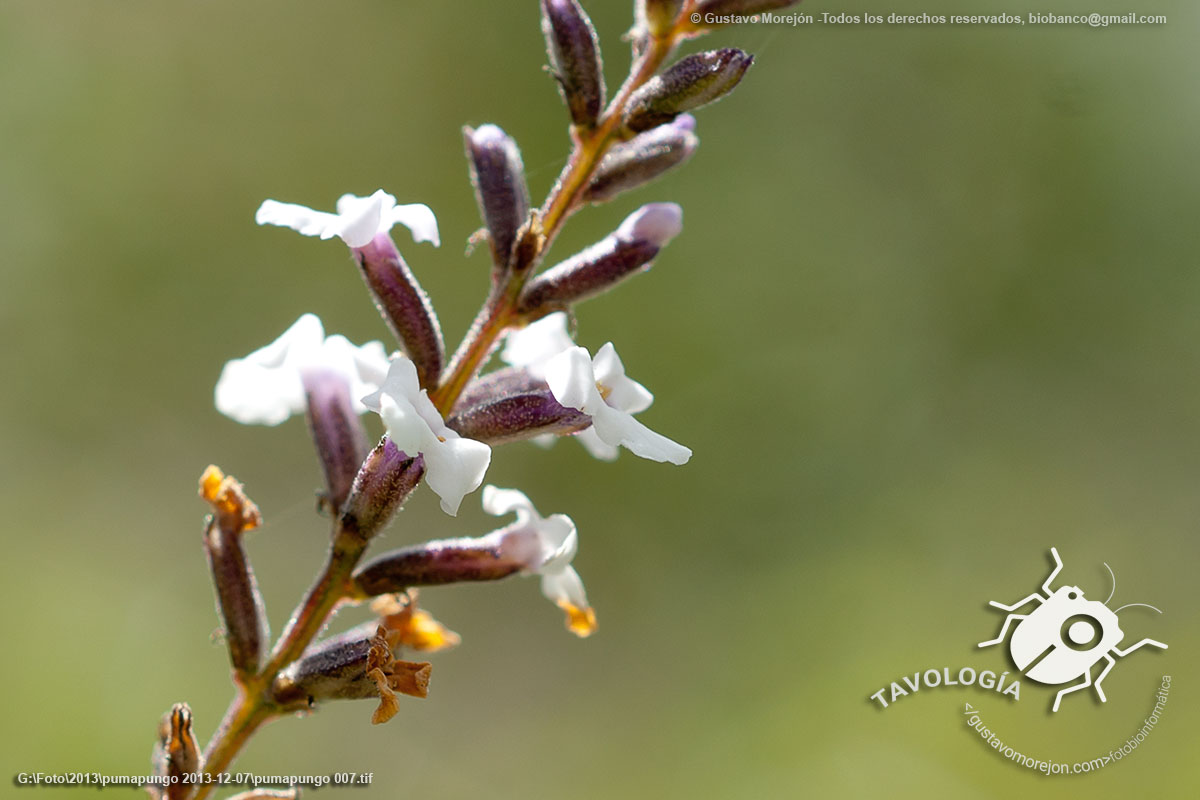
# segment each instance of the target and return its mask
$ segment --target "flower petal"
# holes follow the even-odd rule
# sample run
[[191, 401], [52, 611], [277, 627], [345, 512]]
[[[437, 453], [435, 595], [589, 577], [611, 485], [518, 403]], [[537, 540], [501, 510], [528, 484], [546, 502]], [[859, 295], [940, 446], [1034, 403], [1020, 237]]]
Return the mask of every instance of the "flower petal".
[[545, 378], [556, 400], [564, 406], [579, 409], [591, 415], [593, 408], [605, 405], [597, 387], [590, 357], [583, 347], [572, 347], [553, 357], [545, 364]]
[[524, 523], [538, 515], [532, 503], [524, 493], [514, 489], [504, 489], [491, 485], [484, 487], [482, 498], [482, 507], [486, 513], [497, 516], [502, 516], [509, 513], [516, 513], [519, 522]]
[[351, 247], [364, 247], [380, 232], [388, 229], [382, 226], [383, 217], [395, 206], [395, 197], [380, 189], [368, 197], [364, 198], [349, 194], [343, 195], [337, 202], [340, 230], [336, 233]]
[[287, 227], [307, 236], [318, 236], [324, 240], [340, 234], [341, 221], [338, 215], [314, 210], [298, 204], [284, 203], [268, 199], [262, 203], [256, 213], [255, 219], [257, 224]]
[[408, 228], [411, 232], [416, 243], [429, 241], [436, 247], [440, 246], [440, 239], [436, 218], [432, 210], [425, 204], [416, 203], [395, 206], [385, 214], [383, 220], [389, 230], [393, 225], [398, 223]]
[[646, 410], [653, 402], [653, 395], [641, 384], [627, 377], [623, 365], [611, 341], [600, 348], [593, 360], [593, 370], [596, 383], [607, 390], [604, 399], [607, 404], [622, 411], [636, 413]]
[[607, 406], [588, 413], [592, 416], [593, 428], [602, 440], [611, 445], [624, 446], [636, 455], [651, 460], [681, 465], [687, 462], [693, 454], [691, 450], [650, 429], [627, 413]]
[[518, 330], [512, 331], [507, 335], [500, 359], [511, 365], [525, 368], [533, 375], [540, 378], [544, 376], [544, 365], [549, 359], [574, 346], [567, 329], [568, 319], [564, 312], [555, 312]]
[[320, 352], [324, 335], [320, 319], [312, 314], [304, 314], [273, 342], [251, 353], [244, 358], [227, 362], [216, 385], [214, 399], [218, 411], [242, 424], [278, 425], [293, 414], [302, 413], [305, 408], [305, 396], [300, 373], [300, 365], [313, 360]]

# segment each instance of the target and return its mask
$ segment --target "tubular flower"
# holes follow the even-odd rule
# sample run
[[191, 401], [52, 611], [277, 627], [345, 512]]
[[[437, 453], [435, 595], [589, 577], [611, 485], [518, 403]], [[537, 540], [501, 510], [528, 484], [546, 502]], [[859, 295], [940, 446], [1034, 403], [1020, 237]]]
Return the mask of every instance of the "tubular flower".
[[398, 205], [394, 196], [380, 189], [366, 198], [345, 193], [336, 203], [336, 213], [317, 211], [301, 205], [268, 200], [264, 201], [256, 213], [256, 222], [260, 225], [274, 225], [291, 228], [304, 235], [328, 239], [338, 236], [352, 248], [364, 247], [380, 233], [387, 233], [397, 223], [409, 228], [416, 242], [429, 241], [437, 247], [440, 243], [436, 219], [431, 209], [422, 203]]
[[447, 426], [424, 390], [420, 388], [416, 368], [409, 359], [399, 356], [392, 360], [382, 387], [362, 400], [367, 407], [380, 414], [396, 447], [405, 453], [423, 455], [427, 484], [441, 499], [441, 507], [447, 514], [456, 515], [463, 496], [479, 487], [490, 462], [491, 450], [487, 444], [461, 437]]
[[215, 405], [221, 413], [243, 424], [278, 425], [292, 415], [304, 412], [306, 407], [306, 380], [331, 374], [348, 385], [355, 410], [361, 414], [367, 409], [357, 398], [376, 390], [382, 383], [387, 370], [387, 358], [382, 344], [377, 340], [358, 347], [340, 335], [326, 337], [320, 319], [312, 314], [304, 314], [275, 341], [243, 358], [229, 361], [225, 364], [215, 390]]
[[566, 623], [568, 630], [580, 637], [586, 637], [596, 630], [596, 615], [588, 603], [582, 580], [571, 564], [578, 548], [578, 537], [574, 522], [563, 513], [542, 517], [525, 494], [515, 489], [501, 489], [490, 485], [484, 488], [482, 506], [487, 513], [498, 516], [515, 512], [516, 522], [499, 533], [505, 541], [505, 549], [521, 550], [527, 571], [541, 576], [542, 594], [560, 607], [567, 615]]
[[604, 345], [592, 360], [585, 348], [575, 346], [567, 332], [566, 313], [557, 312], [510, 334], [500, 357], [508, 363], [524, 368], [534, 376], [546, 380], [555, 398], [561, 405], [580, 410], [591, 418], [593, 426], [574, 435], [594, 456], [603, 460], [615, 460], [619, 446], [624, 446], [643, 458], [680, 465], [687, 462], [692, 453], [689, 449], [649, 429], [631, 416], [648, 408], [653, 403], [653, 395], [642, 385], [626, 376], [623, 365], [611, 343]]

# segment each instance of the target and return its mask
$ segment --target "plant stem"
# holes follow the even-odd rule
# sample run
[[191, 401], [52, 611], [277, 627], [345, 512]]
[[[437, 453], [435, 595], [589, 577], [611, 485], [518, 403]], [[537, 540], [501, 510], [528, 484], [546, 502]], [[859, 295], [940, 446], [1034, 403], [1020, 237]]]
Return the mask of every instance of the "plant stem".
[[[628, 101], [633, 92], [652, 77], [684, 36], [685, 22], [662, 38], [650, 37], [645, 50], [636, 60], [629, 74], [594, 129], [579, 133], [573, 150], [559, 177], [540, 210], [539, 217], [544, 238], [529, 269], [510, 271], [505, 283], [492, 291], [447, 368], [446, 375], [430, 396], [440, 414], [447, 415], [466, 386], [487, 360], [504, 331], [517, 320], [515, 311], [521, 290], [552, 243], [565, 221], [580, 205], [580, 197], [620, 127]], [[680, 19], [688, 19], [685, 12]]]
[[[265, 666], [254, 676], [247, 679], [231, 705], [205, 751], [203, 773], [212, 777], [227, 770], [242, 748], [257, 729], [279, 713], [269, 694], [272, 685], [281, 670], [301, 655], [323, 627], [334, 610], [349, 594], [349, 578], [365, 550], [366, 539], [339, 526], [334, 538], [325, 567], [290, 620]], [[203, 800], [218, 784], [201, 782], [192, 800]]]

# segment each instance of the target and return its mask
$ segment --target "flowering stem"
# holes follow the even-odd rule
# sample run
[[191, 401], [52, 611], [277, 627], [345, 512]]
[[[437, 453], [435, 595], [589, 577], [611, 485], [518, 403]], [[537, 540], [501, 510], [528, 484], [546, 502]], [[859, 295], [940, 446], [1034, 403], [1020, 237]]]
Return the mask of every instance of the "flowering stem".
[[516, 320], [516, 307], [522, 288], [553, 241], [568, 216], [580, 207], [580, 196], [588, 184], [597, 166], [611, 144], [622, 122], [626, 105], [632, 93], [650, 79], [686, 34], [689, 2], [680, 17], [681, 23], [662, 37], [649, 36], [645, 50], [636, 60], [629, 74], [594, 129], [576, 134], [574, 148], [563, 170], [538, 214], [544, 237], [528, 268], [510, 270], [506, 282], [492, 291], [451, 361], [442, 380], [430, 396], [440, 414], [447, 415], [466, 386], [487, 360], [504, 331]]
[[[574, 133], [574, 147], [566, 165], [538, 213], [543, 237], [523, 268], [510, 270], [504, 282], [495, 286], [430, 397], [443, 417], [449, 413], [463, 390], [487, 360], [503, 333], [518, 320], [517, 304], [523, 288], [570, 214], [580, 207], [580, 197], [621, 126], [626, 106], [632, 93], [652, 78], [680, 41], [694, 33], [686, 20], [694, 0], [687, 0], [676, 27], [660, 37], [649, 36], [626, 79], [593, 129]], [[246, 677], [204, 753], [203, 772], [212, 777], [226, 770], [259, 727], [282, 713], [269, 694], [277, 675], [305, 651], [340, 603], [352, 596], [350, 577], [366, 548], [367, 538], [360, 533], [338, 525], [325, 567], [287, 625], [265, 666], [255, 675]], [[204, 800], [217, 784], [200, 781], [192, 800]]]

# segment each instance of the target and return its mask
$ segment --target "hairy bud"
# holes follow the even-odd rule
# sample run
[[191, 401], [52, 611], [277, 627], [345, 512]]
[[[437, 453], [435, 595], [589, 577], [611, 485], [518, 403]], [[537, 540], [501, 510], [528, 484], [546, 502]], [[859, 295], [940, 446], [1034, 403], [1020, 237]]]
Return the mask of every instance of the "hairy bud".
[[436, 385], [445, 359], [445, 348], [438, 320], [428, 297], [405, 262], [388, 234], [380, 233], [366, 245], [351, 250], [378, 309], [406, 353], [416, 366], [421, 386], [431, 388]]
[[306, 417], [326, 480], [326, 490], [323, 500], [328, 509], [336, 514], [350, 492], [355, 477], [367, 452], [366, 433], [360, 418], [354, 408], [349, 386], [341, 375], [317, 369], [304, 371], [302, 377], [306, 400]]
[[528, 217], [530, 202], [520, 153], [515, 141], [497, 126], [489, 124], [475, 129], [464, 127], [464, 136], [470, 167], [470, 176], [482, 218], [488, 230], [494, 262], [498, 269], [504, 269], [509, 263], [518, 230]]
[[632, 95], [625, 119], [626, 128], [639, 133], [670, 121], [679, 114], [718, 100], [733, 89], [740, 81], [753, 60], [752, 56], [734, 47], [691, 55], [682, 59], [663, 73], [650, 80]]
[[[544, 434], [563, 435], [577, 432], [591, 426], [591, 419], [581, 411], [563, 406], [557, 402], [545, 381], [535, 379], [525, 373], [527, 380], [520, 383], [516, 382], [508, 389], [491, 393], [472, 391], [471, 402], [459, 401], [452, 415], [446, 420], [448, 426], [463, 436], [493, 445], [528, 439]], [[499, 372], [525, 372], [513, 367]]]
[[542, 273], [529, 282], [521, 296], [520, 309], [529, 319], [536, 319], [555, 311], [566, 310], [573, 304], [605, 292], [629, 277], [649, 269], [652, 259], [682, 229], [682, 211], [678, 205], [671, 203], [657, 203], [645, 205], [624, 220], [618, 230], [601, 241]]
[[424, 473], [424, 460], [422, 456], [410, 457], [385, 438], [372, 451], [364, 461], [355, 479], [351, 492], [343, 507], [340, 523], [341, 529], [355, 532], [361, 539], [369, 539], [383, 529], [416, 487]]
[[690, 114], [681, 114], [668, 124], [658, 126], [636, 136], [626, 142], [614, 145], [600, 162], [589, 185], [582, 196], [585, 201], [595, 204], [604, 203], [624, 192], [638, 188], [688, 160], [699, 145], [698, 137], [694, 134], [695, 120]]
[[602, 72], [600, 50], [597, 35], [590, 19], [576, 0], [541, 0], [542, 27], [552, 68], [574, 124], [589, 128], [595, 125], [605, 102], [605, 86]]

